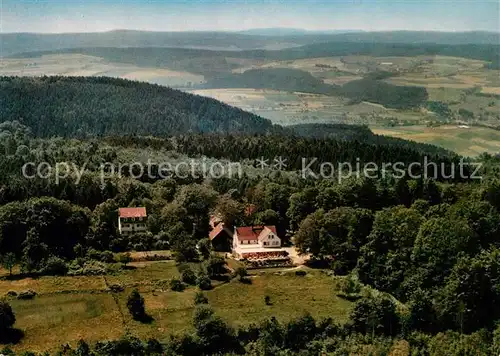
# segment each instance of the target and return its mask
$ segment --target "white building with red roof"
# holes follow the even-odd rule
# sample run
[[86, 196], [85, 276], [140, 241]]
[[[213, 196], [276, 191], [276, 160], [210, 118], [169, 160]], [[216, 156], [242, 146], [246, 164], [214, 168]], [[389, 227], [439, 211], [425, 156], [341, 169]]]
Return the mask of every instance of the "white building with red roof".
[[277, 248], [281, 247], [281, 240], [278, 236], [275, 226], [248, 226], [246, 227], [237, 227], [233, 236], [233, 247], [252, 247], [273, 248]]
[[147, 232], [147, 226], [146, 224], [147, 220], [147, 215], [145, 207], [136, 207], [134, 208], [120, 208], [119, 211], [118, 226], [120, 234], [126, 236], [136, 233]]
[[257, 259], [261, 260], [272, 259], [281, 259], [288, 256], [288, 254], [282, 247], [282, 243], [275, 226], [248, 226], [246, 227], [236, 227], [233, 236], [233, 254], [236, 258], [251, 260]]

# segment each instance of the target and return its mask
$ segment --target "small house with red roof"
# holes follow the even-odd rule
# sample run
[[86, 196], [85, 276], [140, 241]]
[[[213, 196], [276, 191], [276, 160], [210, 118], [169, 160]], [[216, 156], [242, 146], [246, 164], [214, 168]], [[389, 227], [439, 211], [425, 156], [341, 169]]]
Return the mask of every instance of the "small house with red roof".
[[145, 207], [134, 207], [130, 208], [120, 208], [119, 211], [118, 225], [119, 231], [121, 235], [126, 236], [136, 233], [147, 232], [147, 226], [146, 224], [147, 220], [147, 215]]
[[231, 252], [231, 246], [233, 238], [233, 233], [219, 217], [215, 216], [211, 216], [210, 223], [211, 230], [209, 234], [209, 238], [215, 251], [227, 252]]

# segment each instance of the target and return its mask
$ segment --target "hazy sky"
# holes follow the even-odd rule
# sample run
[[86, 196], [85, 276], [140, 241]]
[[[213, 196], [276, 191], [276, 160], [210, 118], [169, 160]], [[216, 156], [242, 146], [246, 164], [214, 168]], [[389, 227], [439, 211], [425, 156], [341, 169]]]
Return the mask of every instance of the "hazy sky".
[[252, 28], [285, 27], [302, 28], [312, 30], [339, 29], [384, 30], [422, 30], [455, 31], [478, 30], [499, 31], [500, 8], [499, 1], [491, 0], [347, 0], [194, 0], [90, 0], [0, 0], [1, 7], [0, 32], [92, 32], [116, 29], [134, 29], [162, 31], [211, 30], [240, 30]]

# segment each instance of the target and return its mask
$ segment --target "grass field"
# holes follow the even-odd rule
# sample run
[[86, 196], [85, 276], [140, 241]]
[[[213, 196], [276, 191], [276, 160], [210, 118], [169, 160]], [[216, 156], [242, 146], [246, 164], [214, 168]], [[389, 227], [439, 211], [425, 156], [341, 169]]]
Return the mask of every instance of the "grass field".
[[493, 154], [500, 152], [500, 131], [492, 129], [481, 127], [460, 128], [455, 125], [446, 125], [438, 127], [413, 126], [389, 128], [371, 127], [372, 131], [377, 134], [392, 136], [414, 141], [432, 144], [449, 149], [465, 156], [476, 156], [484, 152], [488, 152]]
[[336, 123], [367, 124], [380, 121], [382, 122], [398, 116], [402, 121], [408, 121], [417, 123], [425, 116], [419, 112], [401, 112], [385, 108], [381, 105], [365, 102], [353, 105], [349, 105], [349, 100], [345, 98], [315, 94], [269, 90], [241, 88], [233, 89], [215, 89], [197, 90], [191, 91], [195, 94], [211, 97], [269, 119], [274, 123], [284, 126], [305, 123]]
[[[25, 335], [20, 344], [13, 346], [14, 350], [32, 350], [39, 351], [52, 350], [64, 343], [75, 344], [81, 337], [91, 342], [118, 338], [126, 332], [146, 339], [152, 337], [165, 340], [169, 334], [178, 333], [190, 329], [194, 295], [197, 289], [191, 286], [183, 292], [173, 292], [168, 289], [168, 280], [178, 275], [174, 261], [144, 263], [141, 268], [125, 270], [115, 275], [80, 277], [44, 277], [37, 279], [25, 279], [17, 281], [0, 280], [0, 296], [9, 291], [35, 290], [38, 294], [33, 300], [20, 300], [14, 299], [10, 301], [17, 318], [16, 327], [24, 331]], [[271, 316], [284, 320], [300, 316], [306, 311], [317, 317], [331, 317], [340, 322], [346, 321], [352, 303], [335, 296], [332, 278], [319, 271], [309, 269], [306, 277], [297, 277], [293, 271], [287, 273], [274, 270], [252, 272], [252, 284], [244, 284], [236, 280], [226, 283], [214, 281], [214, 289], [205, 293], [215, 311], [229, 323], [234, 326], [257, 322]], [[155, 319], [151, 324], [142, 324], [131, 319], [126, 307], [127, 296], [133, 288], [138, 288], [145, 299], [147, 312]], [[110, 292], [108, 286], [116, 283], [125, 287], [125, 292], [114, 294]], [[272, 304], [268, 306], [264, 303], [264, 295], [270, 295]]]

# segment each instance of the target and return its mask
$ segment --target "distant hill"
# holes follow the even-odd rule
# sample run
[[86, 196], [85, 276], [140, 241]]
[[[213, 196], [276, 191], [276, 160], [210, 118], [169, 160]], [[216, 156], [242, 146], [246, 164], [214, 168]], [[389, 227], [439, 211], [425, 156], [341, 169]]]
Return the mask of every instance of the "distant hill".
[[247, 35], [270, 36], [278, 36], [303, 35], [307, 34], [307, 30], [296, 28], [257, 28], [255, 29], [250, 29], [236, 32], [238, 33]]
[[498, 45], [500, 42], [500, 32], [473, 31], [465, 32], [449, 32], [427, 31], [385, 31], [381, 32], [357, 32], [336, 34], [331, 37], [331, 42], [368, 42], [389, 43], [412, 44], [419, 44], [430, 43], [452, 45], [475, 44], [489, 44]]
[[69, 48], [107, 47], [171, 47], [239, 50], [260, 49], [279, 44], [283, 47], [294, 47], [310, 44], [328, 42], [334, 42], [419, 44], [430, 43], [445, 45], [479, 44], [486, 45], [490, 44], [497, 45], [500, 41], [499, 33], [489, 32], [464, 32], [458, 33], [436, 32], [403, 31], [381, 32], [354, 32], [342, 33], [318, 31], [309, 32], [298, 29], [259, 29], [242, 32], [155, 32], [128, 30], [120, 30], [98, 33], [74, 33], [52, 34], [26, 33], [14, 33], [0, 34], [0, 56], [7, 56], [19, 53], [38, 51], [51, 51]]
[[251, 35], [268, 36], [286, 36], [309, 35], [328, 35], [344, 33], [355, 32], [364, 32], [360, 30], [316, 30], [314, 31], [296, 28], [258, 28], [256, 29], [251, 29], [242, 31], [238, 31], [238, 33]]
[[256, 56], [260, 55], [266, 58], [270, 57], [275, 60], [287, 60], [335, 56], [358, 55], [367, 55], [379, 57], [388, 56], [403, 56], [407, 57], [423, 55], [428, 56], [438, 55], [459, 57], [482, 60], [492, 62], [497, 62], [500, 55], [500, 47], [499, 42], [495, 44], [456, 44], [418, 43], [402, 43], [359, 41], [353, 41], [349, 42], [328, 42], [305, 45], [300, 47], [284, 49], [280, 51], [244, 51], [239, 56]]
[[280, 127], [275, 126], [268, 120], [209, 98], [194, 95], [156, 85], [104, 77], [44, 77], [38, 78], [0, 77], [0, 122], [19, 120], [25, 125], [30, 127], [35, 135], [43, 137], [57, 136], [74, 137], [135, 134], [140, 135], [174, 135], [192, 132], [197, 133], [213, 132], [228, 133], [256, 133], [281, 132]]
[[234, 50], [256, 49], [265, 48], [270, 45], [276, 45], [276, 43], [283, 43], [283, 45], [295, 46], [324, 41], [324, 38], [320, 38], [296, 36], [289, 36], [285, 39], [281, 36], [256, 36], [234, 32], [157, 32], [126, 30], [116, 30], [107, 32], [93, 33], [74, 33], [52, 34], [26, 33], [14, 33], [0, 34], [0, 56], [8, 56], [19, 53], [37, 51], [50, 51], [71, 48], [106, 47], [165, 47], [188, 48], [206, 48]]
[[139, 66], [187, 71], [209, 77], [216, 76], [220, 73], [228, 73], [239, 66], [234, 62], [229, 62], [228, 58], [261, 60], [266, 61], [281, 61], [314, 58], [352, 55], [387, 56], [428, 56], [439, 55], [460, 57], [488, 61], [493, 69], [500, 63], [500, 45], [486, 44], [472, 44], [450, 45], [426, 43], [414, 44], [363, 42], [324, 42], [310, 44], [292, 48], [287, 48], [280, 50], [248, 50], [228, 51], [186, 48], [146, 47], [128, 47], [124, 48], [112, 47], [89, 47], [60, 49], [56, 50], [27, 52], [11, 56], [18, 58], [37, 58], [44, 54], [73, 53], [84, 54], [103, 58], [111, 62], [133, 64]]

